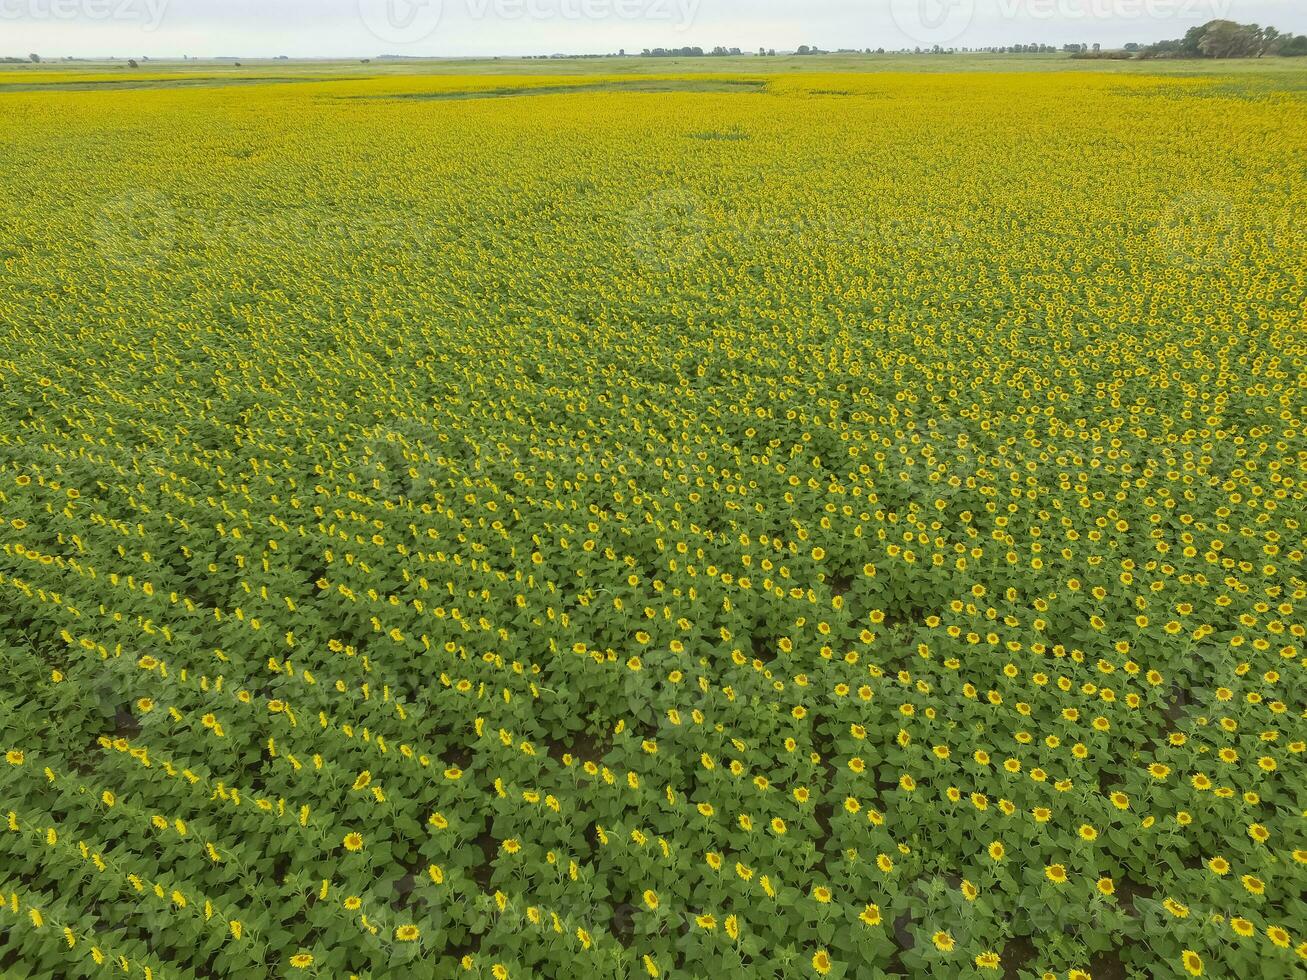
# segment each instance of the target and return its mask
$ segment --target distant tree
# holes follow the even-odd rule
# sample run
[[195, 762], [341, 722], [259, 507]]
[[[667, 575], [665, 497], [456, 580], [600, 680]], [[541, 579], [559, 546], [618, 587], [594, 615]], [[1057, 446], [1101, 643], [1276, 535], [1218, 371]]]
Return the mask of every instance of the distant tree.
[[1206, 25], [1196, 44], [1204, 57], [1225, 58], [1254, 57], [1260, 52], [1262, 44], [1262, 30], [1255, 25], [1241, 25], [1235, 22], [1226, 20], [1217, 20]]
[[1177, 43], [1181, 56], [1195, 58], [1205, 56], [1201, 44], [1204, 35], [1208, 25], [1201, 25], [1189, 29]]
[[1143, 48], [1140, 53], [1140, 57], [1145, 59], [1154, 58], [1179, 57], [1180, 42], [1176, 40], [1155, 42]]
[[1148, 46], [1141, 51], [1142, 58], [1259, 58], [1268, 55], [1291, 55], [1301, 47], [1307, 47], [1307, 41], [1298, 42], [1297, 38], [1282, 34], [1273, 27], [1263, 28], [1255, 24], [1241, 24], [1227, 20], [1215, 20], [1189, 29], [1181, 39], [1162, 41]]
[[703, 48], [698, 46], [670, 49], [662, 48], [644, 49], [643, 55], [647, 57], [701, 57], [705, 55]]
[[799, 55], [808, 55], [810, 51], [809, 45], [804, 44], [799, 46], [796, 53]]
[[36, 53], [32, 53], [28, 56], [31, 63], [41, 63], [41, 56]]
[[138, 62], [134, 59], [129, 59], [128, 63], [128, 67], [134, 69], [139, 67]]
[[1300, 57], [1307, 56], [1307, 35], [1296, 35], [1280, 44], [1278, 53], [1284, 56], [1293, 57]]

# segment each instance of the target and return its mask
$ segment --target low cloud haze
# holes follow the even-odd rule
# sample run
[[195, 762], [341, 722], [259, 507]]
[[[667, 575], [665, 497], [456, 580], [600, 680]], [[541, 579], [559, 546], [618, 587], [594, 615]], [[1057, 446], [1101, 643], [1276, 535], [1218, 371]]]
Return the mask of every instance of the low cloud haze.
[[218, 57], [368, 57], [380, 55], [453, 56], [636, 52], [643, 48], [722, 45], [754, 52], [760, 47], [791, 51], [803, 43], [827, 49], [852, 48], [979, 47], [1020, 43], [1101, 43], [1106, 47], [1182, 36], [1187, 28], [1218, 17], [1275, 26], [1284, 31], [1307, 32], [1307, 4], [1301, 0], [0, 0], [0, 55], [38, 53], [46, 57]]

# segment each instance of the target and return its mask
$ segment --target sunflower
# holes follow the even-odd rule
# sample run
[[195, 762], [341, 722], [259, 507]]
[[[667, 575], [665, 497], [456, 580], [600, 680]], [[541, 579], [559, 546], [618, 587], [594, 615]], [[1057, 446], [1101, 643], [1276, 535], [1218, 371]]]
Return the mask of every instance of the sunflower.
[[1191, 912], [1188, 907], [1172, 898], [1168, 897], [1162, 903], [1163, 907], [1168, 913], [1177, 918], [1187, 918]]
[[1056, 885], [1063, 885], [1068, 879], [1066, 868], [1061, 864], [1054, 863], [1045, 867], [1044, 871], [1046, 879]]
[[358, 852], [362, 850], [364, 843], [362, 836], [356, 832], [351, 832], [344, 836], [342, 843], [346, 850], [350, 852]]
[[402, 942], [412, 942], [418, 940], [420, 933], [418, 927], [412, 924], [399, 925], [394, 934], [396, 939]]
[[811, 961], [813, 969], [819, 974], [824, 976], [830, 973], [832, 966], [832, 962], [827, 951], [822, 948], [814, 954]]
[[974, 959], [975, 966], [980, 969], [998, 970], [1001, 963], [1000, 955], [992, 951], [987, 951], [977, 955]]
[[1200, 956], [1193, 950], [1186, 949], [1182, 953], [1182, 965], [1186, 972], [1195, 977], [1203, 975], [1203, 962]]

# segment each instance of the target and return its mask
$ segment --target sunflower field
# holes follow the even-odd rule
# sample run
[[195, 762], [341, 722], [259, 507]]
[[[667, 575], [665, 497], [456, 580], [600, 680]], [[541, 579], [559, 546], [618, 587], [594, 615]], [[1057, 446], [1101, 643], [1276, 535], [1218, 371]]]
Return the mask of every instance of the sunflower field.
[[1116, 74], [791, 74], [763, 77], [361, 77], [276, 83], [0, 88], [0, 975], [16, 977], [650, 978], [1287, 977], [1307, 975], [1307, 565], [1304, 561], [1307, 473], [1307, 85]]

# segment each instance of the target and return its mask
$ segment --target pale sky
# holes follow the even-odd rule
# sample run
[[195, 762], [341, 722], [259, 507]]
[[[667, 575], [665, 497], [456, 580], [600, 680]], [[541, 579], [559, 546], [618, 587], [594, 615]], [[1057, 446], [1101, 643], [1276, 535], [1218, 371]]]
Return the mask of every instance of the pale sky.
[[1273, 25], [1286, 32], [1307, 33], [1306, 0], [0, 0], [0, 55], [156, 57], [215, 56], [367, 57], [380, 55], [453, 56], [636, 52], [645, 47], [726, 46], [755, 51], [761, 46], [783, 50], [806, 44], [827, 48], [975, 47], [1016, 43], [1100, 43], [1107, 47], [1181, 36], [1187, 28], [1217, 18]]

